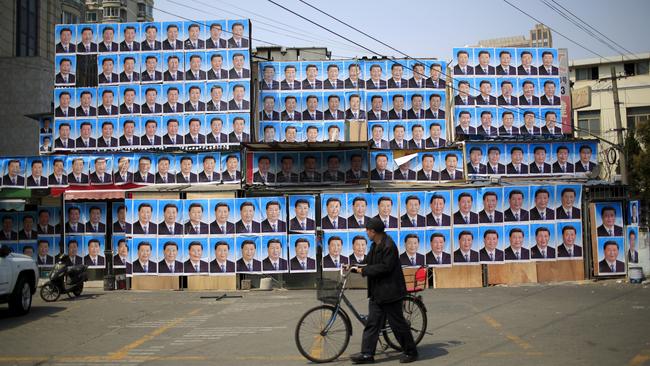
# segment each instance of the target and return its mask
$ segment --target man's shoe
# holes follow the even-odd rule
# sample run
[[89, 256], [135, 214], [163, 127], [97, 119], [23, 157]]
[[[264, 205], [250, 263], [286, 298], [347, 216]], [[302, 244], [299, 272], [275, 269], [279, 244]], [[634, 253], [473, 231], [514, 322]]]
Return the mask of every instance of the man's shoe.
[[402, 363], [409, 363], [417, 361], [418, 357], [418, 355], [416, 354], [403, 354], [400, 358], [399, 362]]
[[357, 353], [359, 354], [355, 354], [350, 357], [351, 361], [356, 364], [370, 364], [375, 362], [374, 357], [373, 355], [361, 353]]

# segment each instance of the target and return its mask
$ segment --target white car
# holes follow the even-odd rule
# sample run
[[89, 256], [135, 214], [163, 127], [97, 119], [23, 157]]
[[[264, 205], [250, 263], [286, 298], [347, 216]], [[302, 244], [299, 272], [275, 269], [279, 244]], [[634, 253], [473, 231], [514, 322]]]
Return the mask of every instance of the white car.
[[0, 303], [8, 303], [10, 311], [17, 315], [23, 315], [30, 311], [32, 301], [32, 297], [36, 290], [38, 275], [38, 269], [34, 260], [28, 256], [16, 253], [12, 253], [9, 247], [5, 246], [0, 246]]

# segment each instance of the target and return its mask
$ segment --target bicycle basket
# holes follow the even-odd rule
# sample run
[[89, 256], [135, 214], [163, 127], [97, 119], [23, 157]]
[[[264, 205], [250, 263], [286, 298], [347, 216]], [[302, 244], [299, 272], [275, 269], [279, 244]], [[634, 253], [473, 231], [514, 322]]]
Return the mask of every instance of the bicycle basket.
[[338, 293], [339, 285], [338, 281], [329, 279], [319, 279], [317, 283], [317, 299], [325, 303], [331, 304], [335, 304], [338, 299]]

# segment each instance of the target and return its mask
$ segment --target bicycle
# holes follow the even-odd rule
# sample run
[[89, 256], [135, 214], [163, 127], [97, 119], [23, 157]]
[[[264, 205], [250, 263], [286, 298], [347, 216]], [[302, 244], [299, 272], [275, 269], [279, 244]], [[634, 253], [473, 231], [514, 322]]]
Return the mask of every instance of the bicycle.
[[[338, 358], [346, 349], [352, 334], [352, 325], [351, 318], [341, 305], [346, 304], [356, 319], [365, 327], [367, 316], [359, 313], [345, 295], [350, 270], [341, 269], [340, 281], [328, 280], [322, 280], [318, 283], [317, 294], [318, 299], [324, 303], [309, 310], [302, 315], [295, 329], [295, 341], [299, 351], [304, 357], [313, 362], [318, 363], [330, 362]], [[409, 324], [415, 343], [419, 344], [426, 332], [427, 322], [426, 308], [418, 292], [423, 290], [427, 275], [427, 267], [421, 267], [415, 272], [412, 286], [407, 285], [408, 294], [403, 301], [403, 314]], [[400, 344], [395, 338], [387, 321], [381, 332], [386, 345], [381, 342], [384, 351], [389, 347], [401, 352]]]

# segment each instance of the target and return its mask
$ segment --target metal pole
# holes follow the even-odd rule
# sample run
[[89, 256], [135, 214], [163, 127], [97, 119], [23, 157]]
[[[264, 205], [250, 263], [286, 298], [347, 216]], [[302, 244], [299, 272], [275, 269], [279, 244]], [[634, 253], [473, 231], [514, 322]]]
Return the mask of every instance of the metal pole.
[[624, 142], [623, 129], [620, 110], [620, 105], [617, 82], [617, 78], [616, 73], [615, 66], [611, 66], [612, 90], [614, 102], [614, 107], [616, 123], [617, 141], [620, 152], [619, 162], [621, 178], [622, 185], [628, 185], [627, 164], [627, 157], [626, 151], [624, 147]]
[[107, 202], [106, 215], [106, 224], [105, 247], [104, 253], [105, 257], [105, 262], [104, 287], [104, 291], [111, 291], [115, 290], [115, 278], [113, 266], [113, 239], [112, 224], [113, 220], [112, 215], [112, 208], [114, 203], [112, 200]]

